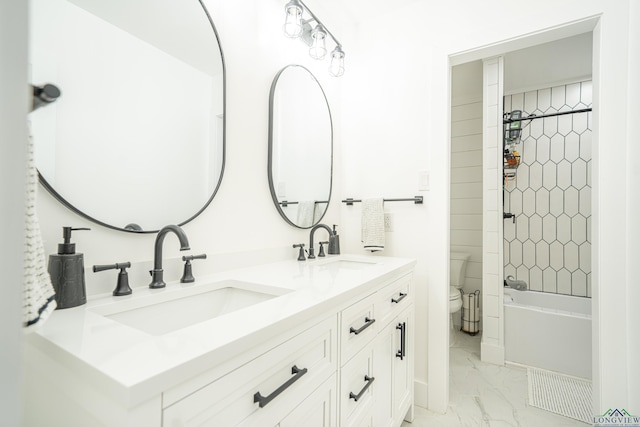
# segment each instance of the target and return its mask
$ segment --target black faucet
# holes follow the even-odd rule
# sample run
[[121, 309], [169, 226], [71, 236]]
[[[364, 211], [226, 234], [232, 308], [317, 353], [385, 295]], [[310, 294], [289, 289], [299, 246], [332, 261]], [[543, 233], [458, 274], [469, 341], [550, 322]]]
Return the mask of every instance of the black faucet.
[[154, 269], [150, 271], [152, 277], [152, 281], [149, 285], [150, 288], [162, 288], [166, 286], [166, 284], [163, 279], [162, 258], [162, 250], [164, 238], [168, 232], [172, 232], [177, 235], [181, 246], [180, 250], [182, 251], [190, 249], [187, 236], [181, 228], [175, 225], [167, 225], [158, 232], [155, 242], [154, 259]]
[[[332, 255], [336, 255], [340, 254], [339, 237], [335, 229], [336, 225], [333, 226], [333, 230], [324, 224], [318, 224], [310, 229], [310, 241], [308, 251], [308, 258], [312, 259], [316, 258], [314, 254], [314, 235], [315, 231], [319, 228], [324, 228], [329, 233], [329, 237], [328, 254]], [[324, 256], [323, 252], [318, 256]]]

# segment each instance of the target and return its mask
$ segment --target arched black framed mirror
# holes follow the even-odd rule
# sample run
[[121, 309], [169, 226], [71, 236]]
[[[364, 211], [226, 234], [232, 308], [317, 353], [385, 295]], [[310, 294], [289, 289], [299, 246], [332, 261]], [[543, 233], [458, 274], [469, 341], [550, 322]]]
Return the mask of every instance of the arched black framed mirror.
[[197, 216], [210, 204], [221, 182], [225, 161], [225, 66], [217, 32], [205, 5], [199, 0], [30, 0], [30, 81], [36, 86], [52, 82], [63, 92], [55, 103], [30, 113], [30, 124], [41, 183], [62, 203], [75, 212], [97, 223], [113, 229], [138, 232], [155, 232], [166, 224], [185, 224]]
[[270, 95], [269, 134], [269, 155], [268, 174], [271, 193], [275, 205], [281, 215], [289, 224], [302, 228], [308, 228], [320, 222], [326, 211], [331, 197], [333, 156], [333, 130], [330, 110], [324, 91], [317, 80], [310, 71], [300, 65], [289, 65], [280, 71], [273, 80]]

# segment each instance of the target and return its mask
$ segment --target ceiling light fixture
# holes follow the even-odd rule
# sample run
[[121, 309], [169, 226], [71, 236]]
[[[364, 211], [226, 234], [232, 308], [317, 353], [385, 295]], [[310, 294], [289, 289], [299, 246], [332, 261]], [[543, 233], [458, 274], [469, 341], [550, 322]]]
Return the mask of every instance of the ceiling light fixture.
[[332, 75], [336, 77], [342, 76], [344, 73], [344, 57], [345, 55], [339, 44], [331, 53], [331, 62], [329, 70]]
[[283, 28], [286, 36], [291, 38], [295, 38], [299, 37], [302, 33], [302, 16], [303, 10], [301, 4], [296, 0], [291, 0], [285, 7], [286, 15], [286, 19]]
[[[317, 60], [323, 60], [327, 53], [326, 42], [327, 38], [330, 37], [336, 45], [330, 56], [331, 60], [329, 71], [333, 76], [338, 77], [344, 74], [344, 54], [341, 44], [332, 34], [301, 0], [290, 0], [285, 7], [286, 18], [283, 29], [287, 37], [295, 38], [299, 38], [309, 46], [309, 53], [311, 57]], [[303, 16], [305, 12], [310, 15], [309, 19], [304, 20]], [[313, 28], [311, 23], [316, 23]]]

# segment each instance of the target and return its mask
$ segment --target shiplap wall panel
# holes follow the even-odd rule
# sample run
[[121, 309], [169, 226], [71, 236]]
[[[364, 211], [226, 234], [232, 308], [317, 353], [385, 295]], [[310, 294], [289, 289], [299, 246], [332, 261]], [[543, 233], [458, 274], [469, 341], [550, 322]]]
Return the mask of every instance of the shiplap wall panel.
[[[471, 254], [466, 272], [464, 292], [468, 293], [482, 289], [482, 201], [483, 193], [482, 182], [483, 178], [482, 159], [482, 99], [466, 100], [452, 106], [451, 175], [451, 216], [450, 220], [451, 228], [450, 244], [452, 252], [462, 252]], [[460, 324], [459, 316], [454, 316], [454, 324]]]

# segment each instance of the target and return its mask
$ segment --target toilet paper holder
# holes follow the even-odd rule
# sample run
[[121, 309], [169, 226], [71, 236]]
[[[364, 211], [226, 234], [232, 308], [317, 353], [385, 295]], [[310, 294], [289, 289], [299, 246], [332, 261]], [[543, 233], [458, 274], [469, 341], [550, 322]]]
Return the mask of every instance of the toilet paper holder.
[[461, 326], [460, 330], [470, 335], [475, 336], [480, 332], [479, 323], [480, 325], [480, 290], [475, 290], [477, 291], [463, 295], [463, 303], [461, 313]]

